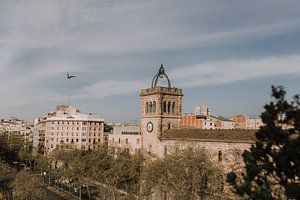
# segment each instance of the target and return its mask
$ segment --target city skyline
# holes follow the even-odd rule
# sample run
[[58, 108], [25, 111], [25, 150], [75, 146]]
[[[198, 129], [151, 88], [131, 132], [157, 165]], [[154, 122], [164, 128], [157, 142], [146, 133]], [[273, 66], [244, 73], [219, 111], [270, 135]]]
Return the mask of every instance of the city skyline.
[[[292, 1], [264, 1], [252, 2], [228, 1], [220, 3], [219, 1], [150, 1], [75, 1], [70, 4], [60, 1], [46, 1], [42, 4], [33, 0], [24, 2], [3, 1], [0, 6], [0, 87], [1, 93], [0, 118], [7, 118], [13, 116], [30, 121], [35, 117], [46, 115], [57, 105], [70, 103], [84, 112], [98, 114], [107, 121], [125, 121], [139, 119], [139, 93], [142, 88], [151, 87], [151, 81], [162, 62], [171, 81], [171, 85], [183, 89], [183, 113], [192, 112], [195, 105], [208, 104], [214, 114], [226, 116], [237, 114], [244, 114], [252, 116], [258, 116], [266, 103], [270, 101], [271, 85], [284, 85], [289, 96], [299, 93], [300, 77], [300, 20], [299, 3]], [[67, 72], [77, 77], [68, 80], [65, 76]]]

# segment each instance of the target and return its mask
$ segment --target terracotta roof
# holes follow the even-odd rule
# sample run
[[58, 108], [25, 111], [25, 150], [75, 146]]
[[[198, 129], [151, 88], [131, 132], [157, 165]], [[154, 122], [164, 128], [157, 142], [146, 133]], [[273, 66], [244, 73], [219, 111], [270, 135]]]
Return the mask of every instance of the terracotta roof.
[[209, 130], [190, 128], [182, 128], [180, 129], [173, 129], [165, 131], [161, 136], [160, 139], [165, 140], [196, 140], [217, 141], [226, 141], [230, 142], [231, 141], [250, 142], [254, 142], [255, 140], [255, 132], [258, 130], [246, 130], [242, 129], [228, 130]]

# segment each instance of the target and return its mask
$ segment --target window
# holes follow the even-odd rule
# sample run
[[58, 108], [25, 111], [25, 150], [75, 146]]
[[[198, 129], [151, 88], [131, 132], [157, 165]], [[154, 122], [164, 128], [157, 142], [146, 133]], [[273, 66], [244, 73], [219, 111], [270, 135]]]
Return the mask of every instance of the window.
[[150, 143], [148, 146], [148, 153], [151, 153], [152, 151], [152, 145]]
[[220, 150], [218, 150], [218, 161], [221, 162], [222, 162], [222, 151]]
[[152, 110], [154, 114], [156, 111], [156, 102], [154, 100]]
[[85, 121], [84, 120], [83, 125], [86, 125], [88, 123]]
[[128, 143], [128, 139], [127, 137], [125, 141], [126, 143], [127, 145]]
[[168, 125], [168, 129], [171, 129], [171, 124], [169, 123]]
[[145, 105], [146, 109], [146, 113], [148, 113], [149, 112], [148, 107], [148, 102], [146, 102], [146, 107]]
[[149, 105], [149, 112], [152, 113], [152, 102], [150, 102]]
[[164, 150], [164, 154], [166, 157], [167, 153], [167, 147], [165, 145]]
[[171, 102], [168, 102], [168, 113], [172, 112], [171, 111]]
[[121, 143], [121, 139], [119, 138], [118, 142]]
[[174, 115], [175, 111], [175, 102], [173, 102], [172, 107], [172, 112]]
[[163, 106], [163, 112], [166, 112], [167, 110], [167, 103], [168, 102], [164, 101]]
[[82, 142], [86, 142], [86, 139], [82, 139]]

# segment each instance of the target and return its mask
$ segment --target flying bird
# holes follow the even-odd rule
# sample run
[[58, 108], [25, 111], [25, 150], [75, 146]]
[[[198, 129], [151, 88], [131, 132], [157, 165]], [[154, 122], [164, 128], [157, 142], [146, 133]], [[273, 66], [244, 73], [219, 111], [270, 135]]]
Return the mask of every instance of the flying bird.
[[67, 74], [67, 78], [70, 79], [74, 77], [75, 77], [77, 76], [71, 75], [69, 75], [68, 71]]

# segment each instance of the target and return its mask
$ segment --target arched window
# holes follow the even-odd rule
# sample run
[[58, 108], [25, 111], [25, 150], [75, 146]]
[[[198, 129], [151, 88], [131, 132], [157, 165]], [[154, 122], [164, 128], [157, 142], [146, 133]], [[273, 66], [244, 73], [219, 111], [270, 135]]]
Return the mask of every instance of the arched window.
[[172, 107], [172, 112], [174, 115], [175, 111], [175, 102], [173, 102]]
[[146, 102], [146, 107], [145, 105], [146, 109], [146, 113], [148, 113], [149, 112], [148, 107], [148, 102]]
[[171, 102], [168, 102], [168, 113], [172, 112], [171, 111]]
[[156, 113], [156, 102], [154, 100], [152, 109], [153, 113]]
[[222, 151], [220, 150], [218, 150], [218, 161], [221, 162], [222, 162], [222, 156], [223, 158]]
[[168, 125], [168, 129], [171, 129], [171, 124], [169, 123]]
[[152, 102], [150, 102], [149, 105], [149, 111], [151, 114], [152, 110]]
[[167, 147], [165, 145], [164, 150], [164, 156], [166, 156], [168, 152], [167, 151]]
[[150, 143], [148, 146], [148, 153], [151, 153], [152, 151], [152, 145]]
[[167, 103], [168, 102], [164, 101], [163, 106], [163, 112], [167, 112]]

